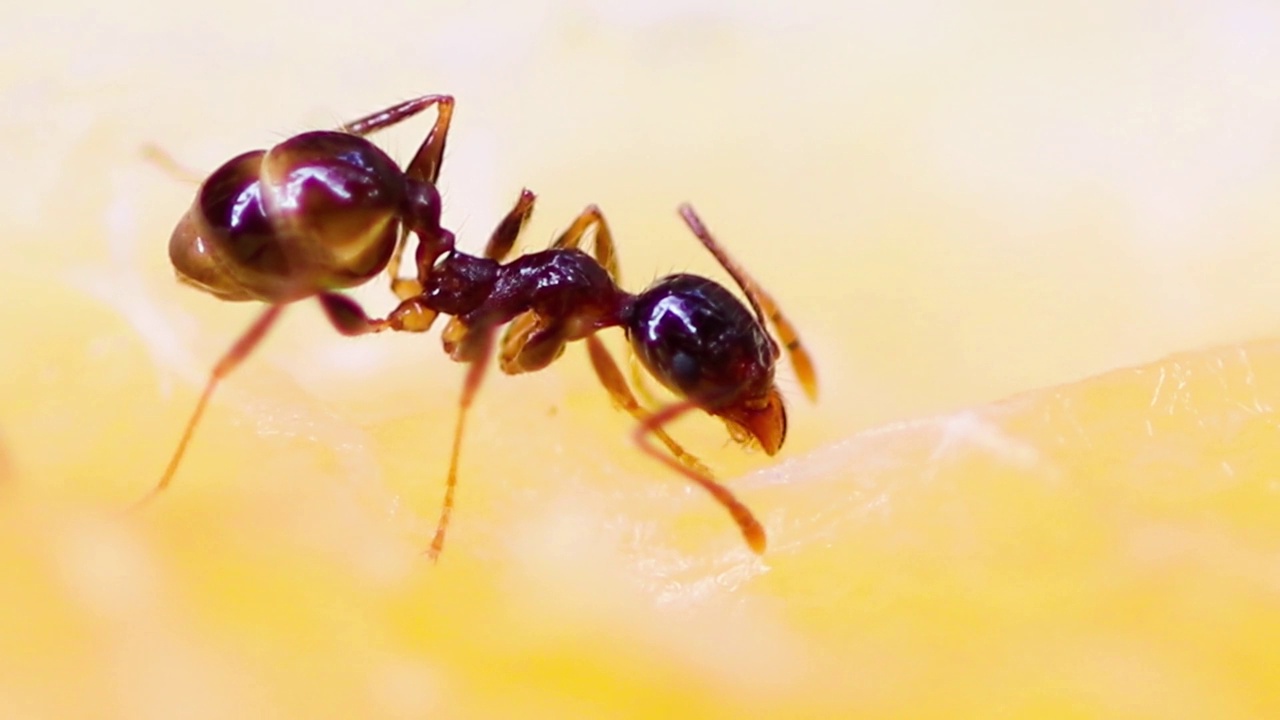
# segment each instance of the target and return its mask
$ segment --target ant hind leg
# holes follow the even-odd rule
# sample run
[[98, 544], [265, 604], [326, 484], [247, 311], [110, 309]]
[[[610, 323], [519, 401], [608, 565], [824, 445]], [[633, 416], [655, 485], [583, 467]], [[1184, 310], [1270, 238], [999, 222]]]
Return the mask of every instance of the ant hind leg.
[[405, 174], [412, 179], [425, 181], [434, 185], [438, 178], [454, 107], [454, 98], [449, 95], [426, 95], [400, 103], [341, 125], [337, 130], [360, 136], [366, 136], [415, 116], [433, 106], [437, 106], [437, 119], [414, 157], [406, 167]]
[[204, 181], [206, 175], [180, 162], [170, 153], [155, 143], [145, 143], [141, 149], [141, 154], [144, 160], [151, 164], [175, 180], [187, 184], [198, 186]]
[[[419, 114], [434, 105], [437, 109], [436, 120], [414, 157], [405, 168], [404, 173], [409, 179], [427, 183], [434, 186], [438, 180], [454, 107], [454, 97], [447, 95], [426, 95], [395, 105], [341, 125], [338, 131], [365, 136], [394, 125]], [[402, 230], [387, 266], [392, 290], [400, 300], [405, 300], [421, 292], [420, 283], [409, 278], [401, 278], [399, 274], [409, 232], [407, 228]]]
[[226, 377], [254, 350], [274, 324], [285, 307], [281, 304], [274, 304], [267, 307], [254, 322], [227, 351], [211, 371], [195, 409], [189, 419], [178, 444], [158, 484], [145, 496], [135, 503], [132, 509], [137, 509], [148, 503], [165, 490], [172, 480], [216, 387]]

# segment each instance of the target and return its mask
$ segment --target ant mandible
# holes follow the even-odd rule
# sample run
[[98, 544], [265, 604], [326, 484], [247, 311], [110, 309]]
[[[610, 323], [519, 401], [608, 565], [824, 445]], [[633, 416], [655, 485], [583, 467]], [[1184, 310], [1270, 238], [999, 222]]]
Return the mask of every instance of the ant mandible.
[[[259, 343], [287, 303], [317, 297], [335, 328], [346, 336], [386, 330], [425, 332], [440, 313], [452, 316], [441, 338], [452, 359], [469, 364], [455, 428], [444, 504], [428, 554], [438, 558], [452, 512], [464, 422], [492, 354], [498, 328], [511, 324], [501, 342], [500, 366], [508, 375], [540, 370], [558, 358], [569, 341], [586, 340], [594, 371], [617, 404], [642, 421], [634, 436], [642, 449], [704, 488], [732, 514], [752, 550], [763, 553], [766, 534], [751, 512], [663, 430], [663, 426], [696, 407], [725, 420], [735, 440], [757, 443], [773, 456], [785, 440], [786, 414], [773, 378], [780, 349], [764, 326], [770, 321], [782, 339], [808, 396], [817, 397], [812, 363], [772, 298], [728, 257], [688, 205], [680, 207], [685, 222], [748, 296], [754, 315], [723, 287], [705, 278], [681, 273], [663, 278], [636, 296], [621, 290], [612, 236], [600, 211], [592, 205], [546, 250], [503, 263], [533, 211], [534, 195], [526, 189], [492, 235], [482, 258], [456, 251], [452, 234], [440, 226], [440, 197], [435, 188], [453, 106], [451, 96], [431, 95], [402, 103], [330, 131], [304, 132], [266, 151], [252, 151], [230, 160], [206, 179], [172, 236], [169, 255], [181, 280], [225, 300], [260, 300], [269, 306], [216, 364], [160, 483], [140, 502], [151, 500], [169, 485], [214, 389]], [[622, 326], [643, 366], [682, 400], [650, 416], [642, 409], [596, 332]], [[435, 105], [438, 120], [404, 172], [363, 136], [401, 121]], [[384, 319], [374, 320], [352, 299], [333, 291], [366, 283], [385, 268], [401, 304]], [[400, 278], [398, 270], [409, 232], [417, 235], [416, 279]], [[594, 256], [577, 249], [590, 229], [595, 228]], [[648, 441], [657, 436], [672, 455], [664, 454]]]

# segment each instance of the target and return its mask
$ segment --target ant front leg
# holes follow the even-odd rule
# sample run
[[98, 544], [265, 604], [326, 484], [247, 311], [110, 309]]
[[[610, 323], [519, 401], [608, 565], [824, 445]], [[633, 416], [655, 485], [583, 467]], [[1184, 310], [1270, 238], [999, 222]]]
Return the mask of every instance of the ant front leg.
[[533, 311], [529, 311], [516, 318], [502, 338], [499, 362], [501, 370], [508, 375], [528, 373], [544, 369], [563, 354], [566, 344], [567, 324], [562, 320], [546, 320]]
[[186, 425], [178, 445], [157, 485], [132, 507], [136, 509], [148, 503], [166, 489], [172, 480], [211, 397], [219, 382], [226, 377], [256, 348], [279, 317], [285, 306], [281, 303], [268, 306], [258, 318], [229, 349], [213, 368], [195, 408]]
[[637, 392], [648, 405], [659, 405], [658, 399], [649, 386], [645, 370], [634, 350], [628, 344], [628, 366], [631, 382]]
[[712, 479], [677, 461], [649, 442], [649, 435], [660, 435], [664, 426], [698, 406], [691, 401], [683, 401], [669, 406], [645, 419], [635, 432], [634, 440], [643, 451], [695, 483], [712, 495], [730, 514], [739, 527], [746, 542], [753, 552], [761, 556], [766, 551], [767, 541], [765, 530], [750, 510], [728, 488]]
[[[601, 340], [593, 335], [585, 338], [593, 368], [601, 383], [610, 394], [615, 403], [641, 422], [648, 420], [648, 413], [640, 406], [615, 362]], [[696, 457], [687, 451], [660, 427], [652, 430], [653, 434], [665, 445], [669, 452], [692, 471], [708, 478], [712, 477], [711, 470]]]
[[[583, 210], [571, 225], [552, 244], [553, 249], [578, 249], [590, 229], [595, 228], [593, 252], [596, 260], [608, 273], [615, 284], [621, 284], [618, 256], [610, 227], [599, 207], [593, 204]], [[643, 420], [648, 416], [635, 397], [615, 362], [602, 342], [596, 336], [587, 336], [586, 342], [594, 370], [615, 403], [639, 420]], [[522, 367], [528, 364], [527, 355], [531, 359], [540, 359], [549, 353], [538, 352], [534, 341], [547, 334], [547, 329], [540, 328], [533, 313], [527, 313], [512, 324], [503, 342], [502, 362], [505, 371], [508, 363]], [[663, 430], [657, 429], [654, 433], [675, 457], [691, 469], [710, 478], [713, 474], [701, 461], [682, 447]], [[643, 383], [633, 351], [629, 350], [632, 362], [633, 382], [652, 400]]]
[[773, 324], [790, 358], [798, 379], [810, 400], [817, 399], [818, 388], [816, 374], [811, 357], [802, 344], [795, 328], [783, 314], [775, 300], [738, 264], [728, 254], [709, 232], [690, 204], [684, 204], [679, 207], [679, 214], [700, 241], [730, 275], [747, 296], [762, 326], [766, 324], [766, 317]]

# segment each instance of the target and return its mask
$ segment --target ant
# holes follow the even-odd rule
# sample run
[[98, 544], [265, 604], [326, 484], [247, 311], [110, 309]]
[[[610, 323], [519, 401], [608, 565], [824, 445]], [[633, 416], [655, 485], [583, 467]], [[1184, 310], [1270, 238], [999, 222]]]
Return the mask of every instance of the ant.
[[[696, 408], [725, 420], [733, 439], [776, 454], [786, 437], [786, 411], [773, 377], [781, 349], [765, 327], [770, 322], [783, 342], [806, 394], [815, 399], [817, 383], [811, 360], [774, 300], [727, 255], [689, 205], [680, 206], [681, 217], [747, 296], [751, 310], [715, 281], [691, 274], [667, 275], [637, 295], [622, 290], [612, 234], [599, 208], [590, 205], [548, 249], [506, 260], [533, 211], [535, 195], [527, 189], [493, 232], [481, 257], [457, 251], [452, 233], [440, 227], [440, 195], [435, 188], [453, 106], [451, 96], [432, 95], [405, 102], [330, 131], [308, 132], [288, 139], [268, 151], [252, 151], [230, 160], [203, 182], [194, 203], [171, 236], [170, 255], [180, 279], [225, 300], [260, 300], [268, 307], [217, 363], [160, 482], [142, 502], [168, 487], [214, 389], [257, 345], [288, 303], [315, 297], [338, 332], [348, 336], [385, 331], [427, 332], [440, 314], [452, 316], [442, 334], [444, 348], [453, 360], [468, 364], [455, 427], [444, 501], [428, 555], [438, 559], [453, 509], [461, 444], [467, 415], [494, 352], [498, 329], [508, 326], [498, 346], [499, 367], [508, 375], [542, 370], [561, 356], [568, 342], [585, 340], [594, 371], [616, 404], [641, 421], [634, 436], [641, 449], [702, 487], [730, 512], [752, 550], [763, 554], [766, 534], [750, 510], [663, 430], [663, 426]], [[641, 366], [682, 399], [650, 415], [640, 405], [597, 333], [609, 327], [622, 327]], [[364, 137], [435, 105], [438, 119], [414, 158], [403, 171]], [[386, 318], [372, 319], [355, 300], [333, 291], [363, 284], [386, 268], [399, 304]], [[416, 278], [398, 276], [408, 234], [417, 235]], [[578, 248], [594, 229], [593, 254]], [[666, 445], [666, 454], [650, 442], [651, 435]]]

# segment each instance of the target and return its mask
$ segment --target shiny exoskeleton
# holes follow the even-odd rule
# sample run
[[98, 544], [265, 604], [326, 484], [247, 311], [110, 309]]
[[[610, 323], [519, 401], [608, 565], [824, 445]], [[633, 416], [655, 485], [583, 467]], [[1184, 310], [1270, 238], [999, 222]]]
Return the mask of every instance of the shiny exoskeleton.
[[773, 381], [778, 349], [759, 320], [722, 286], [697, 275], [677, 274], [659, 280], [636, 299], [625, 325], [633, 349], [648, 371], [673, 393], [690, 399], [705, 411], [725, 418], [736, 428], [743, 428], [772, 456], [784, 442], [786, 427], [785, 409]]
[[[598, 207], [589, 206], [549, 249], [506, 260], [533, 211], [535, 196], [526, 189], [493, 233], [481, 257], [457, 251], [452, 233], [441, 227], [441, 201], [435, 187], [453, 108], [451, 96], [432, 95], [412, 100], [329, 131], [302, 133], [268, 150], [245, 153], [224, 164], [203, 183], [192, 206], [174, 230], [169, 251], [179, 279], [224, 300], [260, 300], [268, 307], [216, 365], [165, 473], [146, 501], [162, 491], [171, 481], [215, 386], [255, 348], [287, 304], [316, 297], [334, 326], [346, 336], [385, 331], [425, 332], [439, 315], [451, 316], [441, 338], [452, 359], [469, 364], [455, 429], [445, 499], [429, 554], [439, 556], [452, 510], [465, 419], [496, 346], [501, 369], [510, 375], [541, 370], [558, 358], [570, 341], [585, 340], [596, 374], [617, 403], [641, 421], [635, 437], [644, 450], [707, 490], [730, 511], [753, 551], [765, 550], [765, 532], [749, 510], [662, 429], [665, 424], [694, 408], [722, 418], [738, 441], [757, 443], [771, 456], [784, 444], [787, 415], [773, 376], [780, 349], [765, 327], [771, 322], [785, 345], [807, 394], [816, 396], [816, 379], [807, 354], [773, 300], [726, 255], [688, 205], [681, 208], [683, 219], [746, 293], [750, 310], [720, 284], [688, 273], [665, 277], [637, 295], [621, 289], [612, 235]], [[643, 410], [597, 333], [609, 327], [622, 327], [643, 367], [682, 400], [652, 414]], [[412, 116], [435, 105], [438, 119], [418, 152], [404, 171], [363, 136]], [[386, 268], [400, 304], [384, 318], [372, 319], [355, 301], [335, 291], [364, 284]], [[400, 260], [410, 233], [418, 238], [414, 278], [399, 278]], [[595, 235], [592, 255], [578, 248], [591, 229]], [[666, 445], [665, 453], [648, 443], [652, 435]], [[495, 337], [502, 326], [508, 327], [500, 342]]]

